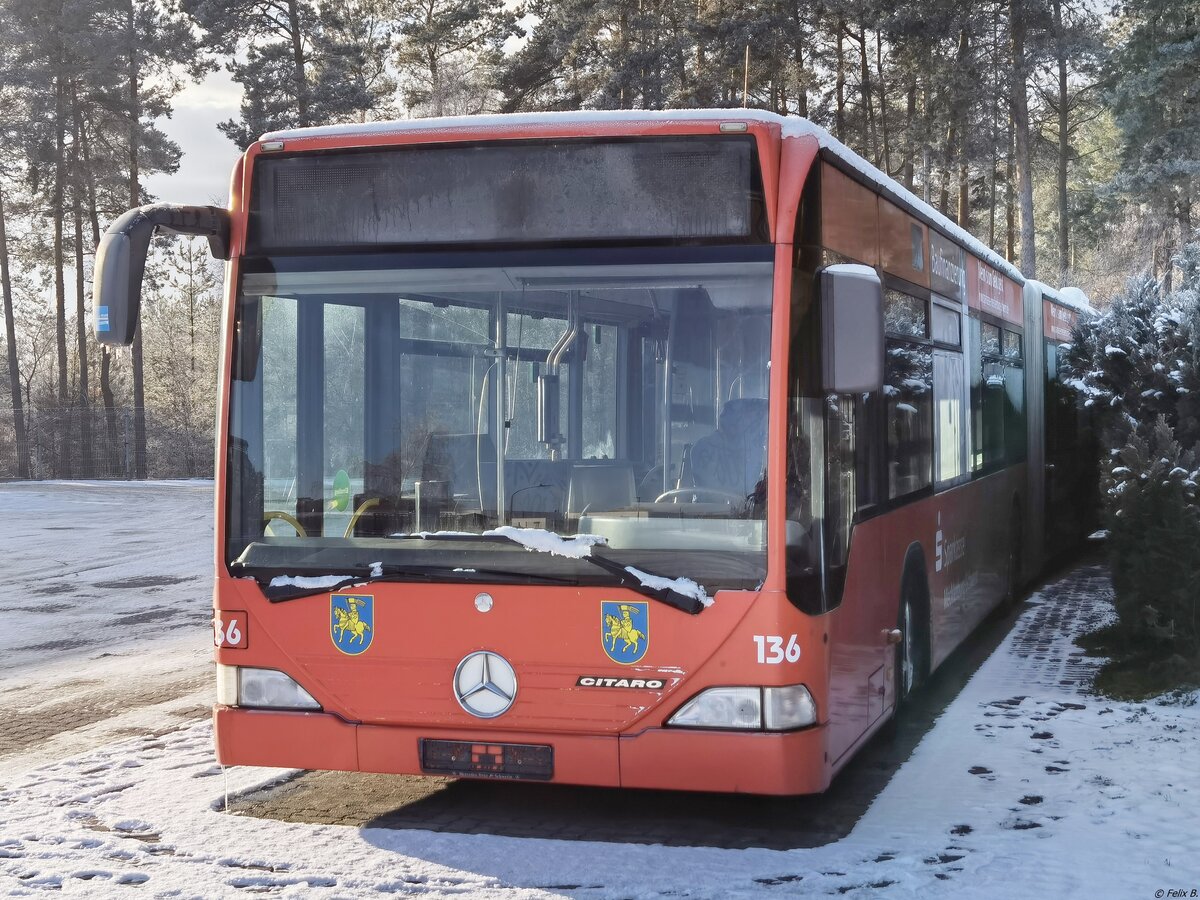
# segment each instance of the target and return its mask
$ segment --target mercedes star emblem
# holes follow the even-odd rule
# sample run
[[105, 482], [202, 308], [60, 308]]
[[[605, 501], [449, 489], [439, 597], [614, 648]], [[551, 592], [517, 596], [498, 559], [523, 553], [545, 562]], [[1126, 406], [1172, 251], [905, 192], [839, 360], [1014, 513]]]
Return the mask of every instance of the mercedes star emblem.
[[454, 677], [454, 692], [459, 705], [471, 715], [482, 718], [495, 718], [508, 710], [514, 701], [517, 691], [517, 681], [515, 672], [511, 665], [500, 655], [487, 651], [477, 651], [466, 656], [457, 666]]

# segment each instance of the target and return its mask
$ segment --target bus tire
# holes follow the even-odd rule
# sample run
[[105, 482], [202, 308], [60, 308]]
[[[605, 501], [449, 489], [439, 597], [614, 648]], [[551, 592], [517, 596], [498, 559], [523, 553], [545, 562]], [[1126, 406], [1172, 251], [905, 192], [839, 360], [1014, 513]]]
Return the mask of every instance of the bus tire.
[[928, 592], [923, 573], [913, 564], [906, 568], [902, 583], [897, 627], [902, 634], [894, 656], [896, 707], [898, 713], [909, 701], [929, 675], [928, 605]]
[[1006, 608], [1014, 607], [1021, 595], [1021, 565], [1023, 553], [1023, 532], [1019, 506], [1014, 503], [1010, 519], [1009, 538], [1009, 549], [1006, 565], [1006, 589], [1004, 597], [1004, 604]]

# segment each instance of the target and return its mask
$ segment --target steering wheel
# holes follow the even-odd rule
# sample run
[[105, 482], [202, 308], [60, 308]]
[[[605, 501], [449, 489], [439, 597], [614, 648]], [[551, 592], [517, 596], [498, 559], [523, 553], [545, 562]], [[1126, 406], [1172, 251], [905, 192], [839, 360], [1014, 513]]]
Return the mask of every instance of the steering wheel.
[[380, 498], [371, 498], [364, 501], [353, 514], [345, 531], [344, 538], [350, 538], [359, 519], [365, 512], [380, 504]]
[[298, 536], [304, 538], [308, 536], [305, 529], [297, 519], [291, 514], [281, 511], [266, 511], [263, 516], [264, 526], [264, 531], [269, 522], [276, 519], [281, 520], [292, 526], [296, 531]]
[[654, 502], [672, 502], [678, 504], [685, 497], [689, 497], [691, 502], [703, 502], [700, 497], [714, 498], [718, 502], [725, 502], [735, 507], [745, 502], [746, 498], [731, 493], [708, 487], [690, 487], [669, 490], [658, 496]]

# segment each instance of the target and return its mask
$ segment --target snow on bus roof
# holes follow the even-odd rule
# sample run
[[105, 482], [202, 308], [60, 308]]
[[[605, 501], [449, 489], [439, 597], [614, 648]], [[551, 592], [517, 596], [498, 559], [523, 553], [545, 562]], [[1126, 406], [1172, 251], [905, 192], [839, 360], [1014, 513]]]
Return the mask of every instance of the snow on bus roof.
[[1071, 286], [1056, 288], [1039, 281], [1030, 279], [1027, 283], [1038, 288], [1045, 298], [1061, 305], [1073, 308], [1079, 311], [1095, 315], [1096, 309], [1091, 305], [1090, 300], [1084, 291], [1080, 288]]
[[596, 110], [476, 115], [343, 124], [273, 131], [262, 135], [259, 141], [281, 141], [339, 137], [372, 137], [414, 133], [471, 131], [475, 133], [525, 127], [582, 126], [607, 123], [683, 123], [697, 121], [765, 122], [778, 125], [785, 137], [812, 136], [825, 149], [874, 185], [885, 190], [973, 254], [1020, 284], [1026, 281], [1017, 268], [990, 248], [842, 143], [822, 127], [804, 118], [779, 115], [766, 110], [736, 109], [648, 110]]
[[1095, 308], [1091, 305], [1090, 300], [1084, 291], [1077, 287], [1063, 287], [1057, 292], [1058, 296], [1058, 301], [1064, 304], [1086, 312], [1092, 313], [1096, 312]]

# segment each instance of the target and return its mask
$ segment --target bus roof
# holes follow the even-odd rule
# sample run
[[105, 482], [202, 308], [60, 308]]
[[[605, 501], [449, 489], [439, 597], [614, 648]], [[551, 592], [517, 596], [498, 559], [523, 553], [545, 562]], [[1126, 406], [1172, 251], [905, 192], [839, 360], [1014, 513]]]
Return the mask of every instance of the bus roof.
[[973, 254], [1020, 284], [1027, 281], [1017, 268], [990, 248], [835, 138], [827, 130], [804, 118], [784, 116], [761, 110], [735, 108], [655, 111], [645, 110], [596, 110], [477, 115], [344, 124], [281, 130], [264, 134], [259, 141], [284, 141], [317, 138], [357, 138], [435, 132], [469, 132], [476, 136], [482, 132], [495, 131], [510, 136], [511, 130], [524, 127], [547, 128], [607, 123], [652, 124], [723, 121], [761, 122], [778, 125], [785, 137], [812, 136], [820, 147], [856, 171], [861, 177], [900, 201]]

